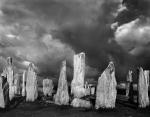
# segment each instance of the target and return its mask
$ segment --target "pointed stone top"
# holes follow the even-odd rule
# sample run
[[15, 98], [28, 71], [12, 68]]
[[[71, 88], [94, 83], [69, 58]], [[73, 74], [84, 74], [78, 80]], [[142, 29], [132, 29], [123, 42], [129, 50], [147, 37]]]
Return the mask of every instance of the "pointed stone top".
[[66, 60], [62, 61], [62, 66], [65, 66], [66, 64]]
[[128, 79], [126, 79], [128, 83], [129, 82], [132, 82], [133, 81], [132, 76], [133, 71], [131, 70], [129, 70], [126, 78]]
[[85, 54], [86, 53], [82, 52], [76, 55], [82, 56], [85, 56]]
[[110, 61], [108, 66], [107, 69], [108, 69], [112, 72], [115, 71], [115, 67], [113, 62], [111, 61]]
[[12, 65], [12, 58], [10, 57], [7, 58], [7, 63], [8, 65]]
[[32, 63], [30, 63], [28, 67], [29, 70], [30, 68], [30, 70], [35, 68], [34, 64]]
[[138, 68], [139, 71], [143, 71], [143, 68], [141, 67]]

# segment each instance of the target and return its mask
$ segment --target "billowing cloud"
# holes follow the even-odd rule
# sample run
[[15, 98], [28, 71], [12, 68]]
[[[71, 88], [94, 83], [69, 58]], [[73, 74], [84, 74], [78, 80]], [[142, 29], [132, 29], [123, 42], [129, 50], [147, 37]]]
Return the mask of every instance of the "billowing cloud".
[[[149, 38], [145, 37], [145, 41], [141, 41], [139, 35], [143, 36], [144, 35], [148, 36], [148, 34], [143, 34], [146, 32], [140, 32], [138, 36], [134, 34], [144, 27], [146, 31], [147, 30], [146, 26], [138, 26], [137, 24], [141, 21], [137, 20], [141, 15], [141, 14], [148, 15], [148, 13], [141, 5], [137, 5], [128, 1], [122, 0], [3, 0], [0, 7], [0, 49], [1, 47], [0, 55], [5, 58], [9, 56], [13, 57], [15, 65], [20, 69], [26, 68], [29, 63], [32, 62], [37, 66], [37, 70], [39, 75], [48, 76], [57, 76], [58, 78], [61, 60], [67, 59], [67, 73], [71, 78], [73, 69], [72, 70], [73, 57], [74, 53], [85, 52], [86, 54], [86, 77], [90, 77], [92, 78], [96, 77], [105, 69], [111, 59], [115, 62], [117, 74], [117, 78], [120, 79], [125, 76], [129, 68], [134, 67], [136, 49], [141, 48], [141, 44], [145, 45], [148, 39]], [[136, 42], [136, 46], [132, 43], [128, 44], [131, 40], [132, 36], [126, 36], [131, 35], [135, 36], [134, 42]], [[138, 11], [142, 9], [142, 13]], [[114, 26], [111, 24], [115, 22]], [[137, 29], [134, 31], [132, 30]]]
[[150, 28], [149, 21], [145, 20], [146, 22], [147, 23], [143, 23], [139, 20], [141, 19], [137, 19], [129, 23], [122, 25], [121, 26], [117, 28], [116, 33], [115, 31], [116, 38], [115, 38], [116, 40], [121, 46], [132, 54], [136, 54], [134, 55], [141, 54], [139, 53], [143, 50], [141, 49], [149, 49], [149, 46], [148, 48], [150, 41], [150, 33], [149, 35]]
[[134, 62], [129, 64], [134, 64], [137, 66], [135, 67], [141, 66], [145, 68], [143, 69], [150, 69], [150, 61], [149, 63], [150, 55], [149, 57], [150, 49], [149, 43], [150, 41], [150, 33], [149, 35], [150, 27], [150, 5], [150, 1], [148, 0], [131, 0], [133, 1], [127, 0], [123, 0], [123, 6], [126, 8], [120, 11], [122, 12], [118, 12], [118, 14], [116, 18], [116, 22], [112, 25], [112, 27], [115, 31], [115, 39], [118, 44], [126, 51], [131, 55], [134, 57]]

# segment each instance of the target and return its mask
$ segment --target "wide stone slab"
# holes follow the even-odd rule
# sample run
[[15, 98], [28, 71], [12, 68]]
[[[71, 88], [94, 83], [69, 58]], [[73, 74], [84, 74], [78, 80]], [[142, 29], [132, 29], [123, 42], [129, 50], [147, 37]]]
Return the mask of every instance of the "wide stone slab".
[[96, 94], [96, 100], [95, 107], [96, 109], [103, 108], [113, 108], [115, 107], [116, 99], [117, 92], [116, 87], [117, 85], [115, 75], [115, 68], [113, 62], [110, 62], [108, 66], [101, 75], [98, 80], [98, 82]]

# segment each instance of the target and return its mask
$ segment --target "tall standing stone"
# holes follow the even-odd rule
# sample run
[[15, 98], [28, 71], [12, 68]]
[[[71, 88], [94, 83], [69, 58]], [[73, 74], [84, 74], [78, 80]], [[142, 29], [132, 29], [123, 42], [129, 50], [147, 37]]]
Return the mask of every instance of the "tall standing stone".
[[54, 82], [50, 79], [44, 79], [43, 82], [43, 92], [45, 96], [52, 96], [53, 90], [53, 86], [54, 88], [53, 83]]
[[1, 76], [0, 79], [0, 108], [4, 108], [8, 105], [9, 101], [9, 85], [7, 81], [7, 78], [3, 76]]
[[26, 76], [26, 71], [23, 71], [22, 80], [22, 96], [24, 97], [26, 94], [26, 79], [25, 74]]
[[130, 86], [132, 82], [132, 71], [130, 69], [127, 76], [127, 77], [126, 81], [127, 79], [126, 87], [126, 96], [129, 97]]
[[139, 72], [138, 87], [138, 101], [139, 107], [144, 108], [148, 106], [149, 106], [149, 99], [148, 94], [149, 80], [149, 71], [147, 70], [143, 71], [143, 70], [140, 66]]
[[26, 101], [31, 101], [32, 102], [36, 100], [38, 96], [38, 89], [37, 82], [37, 78], [36, 74], [34, 70], [34, 64], [32, 63], [30, 63], [28, 69], [27, 74], [26, 89]]
[[10, 57], [7, 58], [7, 63], [6, 67], [3, 72], [3, 75], [4, 73], [6, 77], [9, 85], [9, 99], [12, 100], [13, 99], [15, 95], [14, 88], [14, 76], [12, 75], [14, 75], [12, 62], [12, 58]]
[[95, 107], [96, 109], [101, 108], [113, 108], [115, 107], [116, 97], [117, 92], [116, 87], [117, 85], [115, 75], [115, 68], [113, 62], [110, 62], [108, 66], [105, 70], [101, 75], [98, 80], [98, 82], [96, 94], [96, 100]]
[[21, 80], [18, 73], [16, 75], [15, 73], [14, 80], [14, 90], [15, 94], [20, 95], [21, 93]]
[[71, 83], [71, 93], [72, 93], [74, 97], [79, 98], [80, 98], [86, 95], [87, 92], [85, 88], [84, 89], [84, 84], [85, 70], [85, 53], [79, 53], [81, 54], [74, 55], [74, 68], [73, 79]]
[[57, 92], [55, 96], [54, 95], [54, 100], [56, 104], [61, 105], [68, 105], [69, 101], [68, 87], [66, 75], [66, 61], [64, 61], [63, 60], [62, 65], [59, 78]]

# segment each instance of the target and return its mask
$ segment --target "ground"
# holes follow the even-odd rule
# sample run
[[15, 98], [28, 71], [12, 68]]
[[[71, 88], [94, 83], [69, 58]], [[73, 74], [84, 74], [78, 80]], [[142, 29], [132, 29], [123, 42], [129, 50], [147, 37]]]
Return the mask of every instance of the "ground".
[[90, 109], [77, 108], [73, 108], [70, 106], [60, 106], [52, 104], [47, 104], [39, 102], [30, 103], [22, 102], [19, 105], [14, 108], [11, 109], [6, 111], [2, 110], [0, 112], [0, 117], [150, 117], [150, 108], [145, 109], [143, 110], [130, 107], [128, 107], [124, 105], [118, 103], [116, 104], [116, 108], [111, 110], [100, 110]]

